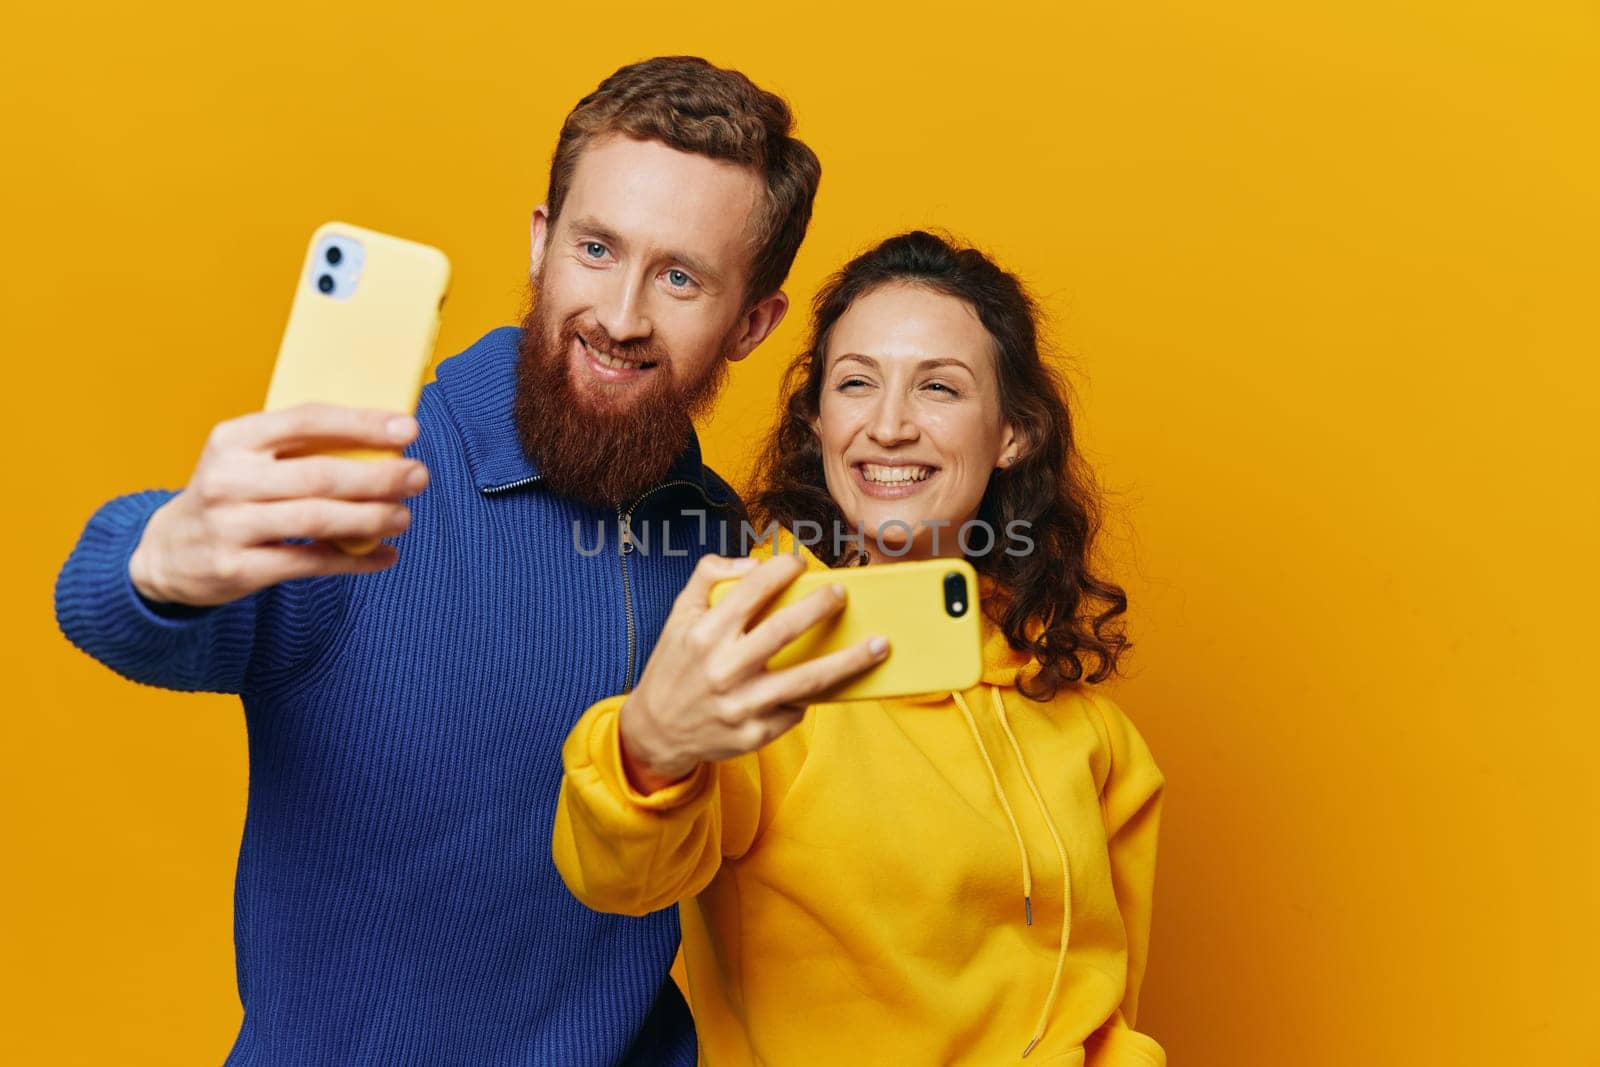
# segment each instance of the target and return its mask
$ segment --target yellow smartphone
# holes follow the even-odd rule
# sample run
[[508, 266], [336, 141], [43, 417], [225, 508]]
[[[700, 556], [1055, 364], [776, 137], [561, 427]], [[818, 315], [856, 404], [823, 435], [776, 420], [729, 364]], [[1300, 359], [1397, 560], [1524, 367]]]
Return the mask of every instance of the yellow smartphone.
[[[977, 600], [977, 574], [965, 559], [929, 559], [804, 572], [751, 623], [835, 581], [846, 588], [846, 605], [838, 615], [819, 624], [783, 648], [766, 665], [773, 671], [847, 647], [878, 633], [890, 640], [890, 653], [882, 663], [813, 699], [817, 703], [897, 697], [972, 688], [982, 675], [981, 608]], [[709, 597], [713, 604], [723, 599], [739, 579], [716, 582]]]
[[[265, 410], [277, 410], [309, 402], [413, 413], [437, 337], [441, 307], [448, 290], [451, 263], [437, 248], [340, 222], [329, 222], [317, 228], [310, 241], [266, 399]], [[399, 450], [345, 450], [329, 453], [350, 458], [385, 458], [399, 455]], [[375, 540], [336, 542], [346, 553], [363, 554], [378, 546]]]

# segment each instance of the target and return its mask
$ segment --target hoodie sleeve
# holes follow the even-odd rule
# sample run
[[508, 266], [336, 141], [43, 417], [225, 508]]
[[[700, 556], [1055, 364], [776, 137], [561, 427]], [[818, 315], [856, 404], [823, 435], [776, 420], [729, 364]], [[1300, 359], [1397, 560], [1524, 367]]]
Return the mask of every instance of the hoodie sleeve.
[[555, 816], [552, 850], [557, 869], [576, 898], [595, 910], [638, 916], [657, 911], [701, 892], [712, 880], [725, 860], [743, 857], [771, 821], [804, 761], [814, 715], [755, 753], [716, 763], [704, 763], [685, 780], [646, 795], [631, 786], [622, 765], [618, 714], [626, 697], [614, 696], [592, 706], [574, 727], [563, 748], [564, 775]]
[[1111, 749], [1110, 770], [1101, 793], [1113, 887], [1127, 937], [1127, 981], [1120, 1014], [1126, 1026], [1136, 1026], [1138, 1002], [1148, 956], [1158, 832], [1165, 781], [1141, 735], [1116, 704], [1097, 692], [1093, 698], [1102, 716]]
[[140, 683], [174, 690], [240, 693], [288, 677], [323, 645], [341, 611], [343, 584], [336, 577], [289, 582], [217, 607], [199, 608], [150, 604], [136, 591], [127, 565], [153, 513], [177, 494], [169, 491], [148, 491], [114, 499], [101, 507], [90, 519], [57, 578], [54, 604], [60, 630], [73, 644], [115, 672]]

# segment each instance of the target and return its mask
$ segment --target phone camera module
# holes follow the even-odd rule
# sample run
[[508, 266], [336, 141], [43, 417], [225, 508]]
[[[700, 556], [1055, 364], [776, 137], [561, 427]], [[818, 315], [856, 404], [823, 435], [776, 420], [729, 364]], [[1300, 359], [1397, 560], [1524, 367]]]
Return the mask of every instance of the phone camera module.
[[335, 287], [335, 281], [332, 275], [328, 274], [322, 274], [317, 281], [317, 286], [320, 291], [325, 294], [331, 293]]
[[967, 612], [967, 584], [961, 572], [950, 572], [944, 578], [943, 585], [945, 609], [948, 615], [955, 617], [962, 617]]
[[326, 249], [325, 256], [327, 263], [333, 266], [339, 265], [343, 258], [343, 251], [338, 245], [331, 245]]

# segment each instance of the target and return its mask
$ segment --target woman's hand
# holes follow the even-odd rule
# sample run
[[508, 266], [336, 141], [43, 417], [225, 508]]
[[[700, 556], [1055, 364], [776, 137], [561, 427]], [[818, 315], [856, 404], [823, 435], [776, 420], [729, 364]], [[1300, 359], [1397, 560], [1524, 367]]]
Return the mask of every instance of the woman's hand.
[[[842, 610], [846, 593], [838, 583], [814, 592], [750, 628], [751, 620], [806, 569], [798, 555], [780, 554], [764, 562], [715, 556], [703, 557], [674, 604], [638, 685], [619, 710], [619, 727], [624, 768], [636, 789], [649, 793], [690, 775], [702, 762], [728, 759], [761, 748], [800, 722], [810, 698], [882, 661], [888, 653], [888, 641], [880, 636], [776, 672], [764, 668], [769, 659], [806, 630]], [[714, 582], [739, 577], [738, 585], [714, 606], [707, 605]]]

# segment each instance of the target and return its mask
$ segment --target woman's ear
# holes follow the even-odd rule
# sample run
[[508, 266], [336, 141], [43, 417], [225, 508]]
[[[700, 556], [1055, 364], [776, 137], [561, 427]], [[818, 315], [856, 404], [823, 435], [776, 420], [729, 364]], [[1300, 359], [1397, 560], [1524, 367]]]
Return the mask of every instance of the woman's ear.
[[1004, 427], [1002, 436], [1000, 453], [997, 460], [996, 469], [1003, 470], [1013, 466], [1027, 451], [1027, 443], [1023, 435], [1017, 431], [1012, 423], [1007, 422]]

